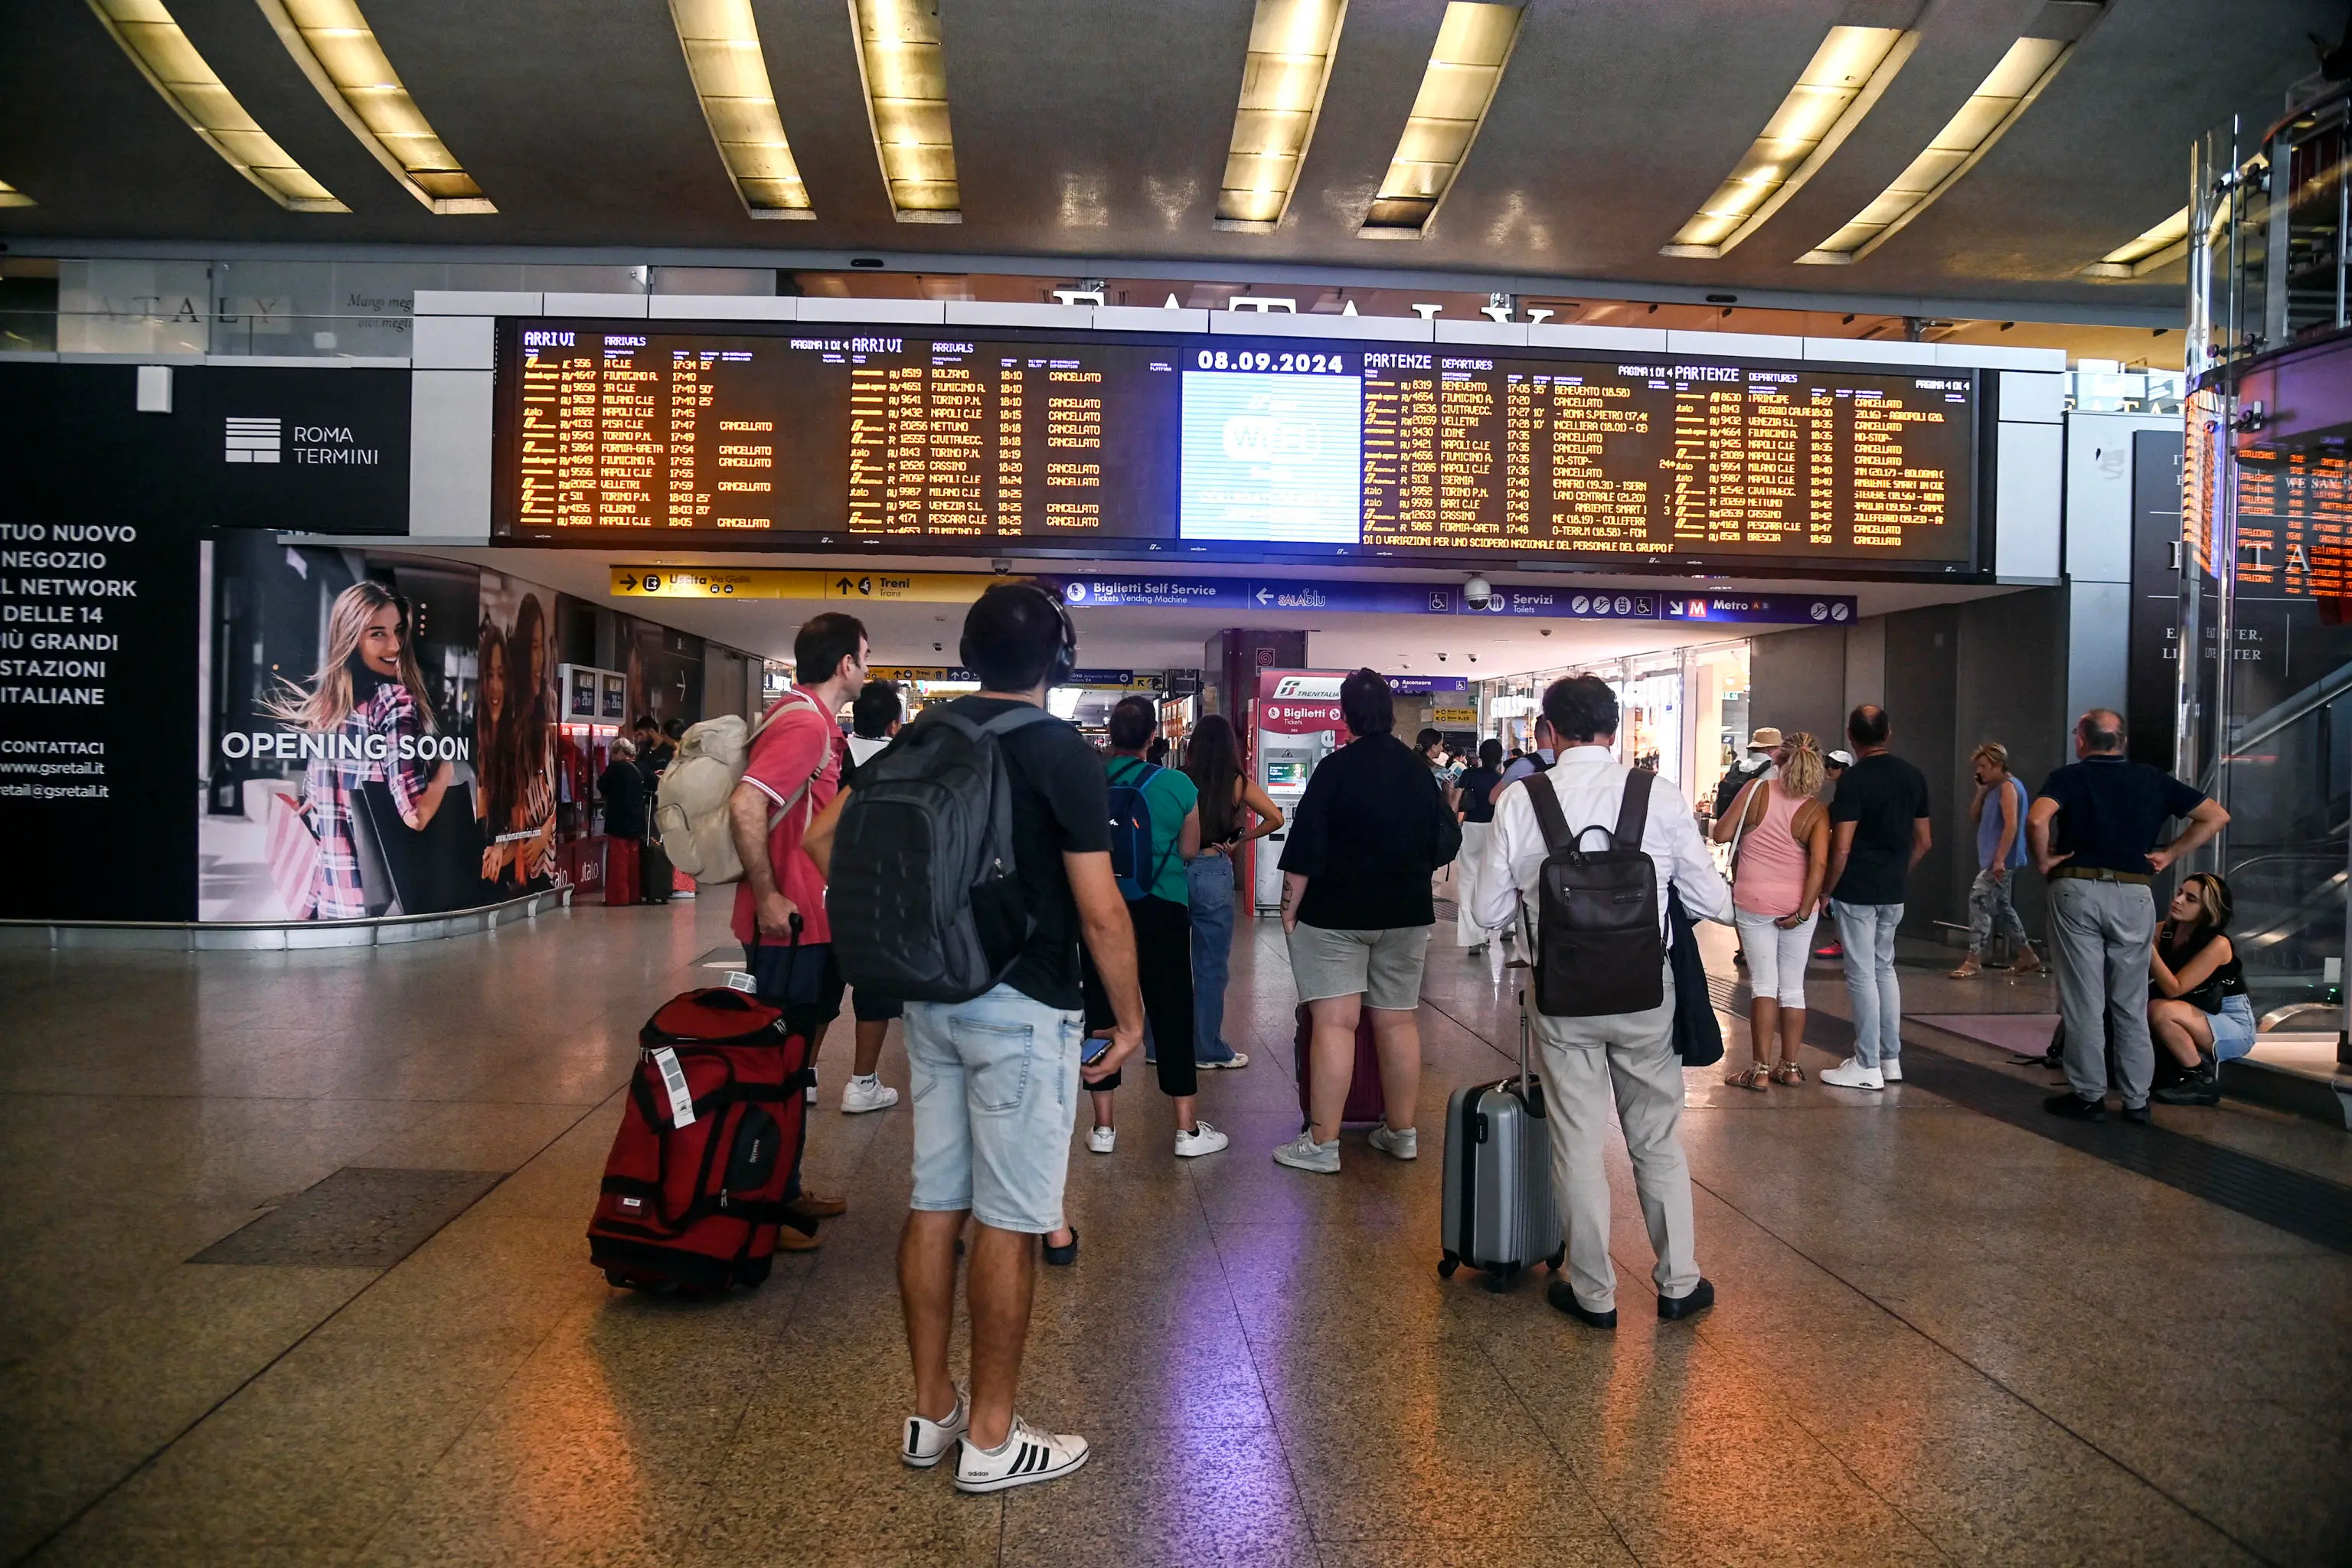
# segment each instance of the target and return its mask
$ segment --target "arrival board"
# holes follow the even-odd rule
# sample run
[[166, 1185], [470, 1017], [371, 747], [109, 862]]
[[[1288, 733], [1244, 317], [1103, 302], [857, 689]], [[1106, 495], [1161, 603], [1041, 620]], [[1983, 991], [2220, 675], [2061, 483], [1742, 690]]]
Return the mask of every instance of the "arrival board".
[[1694, 564], [1723, 557], [1937, 570], [1973, 563], [1979, 380], [1968, 371], [1857, 371], [1803, 363], [1270, 340], [1103, 334], [803, 330], [654, 331], [607, 324], [522, 321], [500, 343], [499, 533], [518, 541], [764, 547], [873, 545], [949, 552], [1022, 546], [1103, 553], [1434, 559], [1465, 554]]

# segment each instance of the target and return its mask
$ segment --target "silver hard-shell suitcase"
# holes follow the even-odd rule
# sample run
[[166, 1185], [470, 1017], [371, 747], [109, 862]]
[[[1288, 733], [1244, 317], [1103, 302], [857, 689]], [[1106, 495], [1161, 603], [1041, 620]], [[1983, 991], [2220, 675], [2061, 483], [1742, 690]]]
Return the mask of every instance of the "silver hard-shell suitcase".
[[1465, 1263], [1485, 1274], [1489, 1289], [1501, 1291], [1525, 1267], [1541, 1260], [1558, 1270], [1565, 1257], [1563, 1231], [1551, 1185], [1550, 1131], [1540, 1084], [1529, 1073], [1530, 1029], [1522, 988], [1519, 1024], [1519, 1071], [1514, 1079], [1458, 1088], [1450, 1098], [1446, 1113], [1440, 1275], [1449, 1278]]

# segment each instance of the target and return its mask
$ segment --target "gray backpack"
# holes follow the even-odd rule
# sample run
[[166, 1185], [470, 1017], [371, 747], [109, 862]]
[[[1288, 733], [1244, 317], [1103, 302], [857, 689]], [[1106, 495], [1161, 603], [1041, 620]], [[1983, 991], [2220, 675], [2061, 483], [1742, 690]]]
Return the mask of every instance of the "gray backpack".
[[850, 985], [903, 1000], [956, 1002], [981, 995], [1000, 982], [1027, 941], [1033, 926], [1017, 876], [1008, 776], [1000, 741], [1013, 731], [1051, 718], [1043, 709], [1026, 705], [980, 722], [940, 707], [925, 712], [885, 750], [862, 764], [837, 826], [828, 879], [827, 908], [838, 966]]

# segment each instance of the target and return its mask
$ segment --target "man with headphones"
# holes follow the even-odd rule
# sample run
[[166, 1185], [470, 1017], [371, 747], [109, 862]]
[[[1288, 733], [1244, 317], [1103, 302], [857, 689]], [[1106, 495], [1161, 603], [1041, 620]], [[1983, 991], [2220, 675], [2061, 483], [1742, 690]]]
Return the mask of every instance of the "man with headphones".
[[[1108, 1079], [1139, 1047], [1144, 1020], [1129, 914], [1111, 867], [1108, 793], [1102, 762], [1074, 726], [1041, 712], [1048, 689], [1070, 677], [1076, 657], [1076, 631], [1057, 595], [1026, 581], [992, 585], [968, 613], [959, 655], [982, 689], [947, 705], [947, 711], [992, 728], [1007, 777], [1014, 866], [1030, 933], [998, 985], [963, 1003], [907, 1001], [904, 1014], [912, 1114], [912, 1196], [898, 1261], [914, 1378], [914, 1409], [898, 1429], [902, 1463], [927, 1469], [952, 1458], [957, 1489], [985, 1493], [1059, 1478], [1087, 1462], [1085, 1438], [1032, 1428], [1013, 1408], [1038, 1266], [1038, 1238], [1060, 1229], [1069, 1150], [1080, 1086]], [[1082, 1065], [1081, 939], [1108, 994], [1117, 1024], [1108, 1047]], [[974, 1223], [966, 1282], [971, 1328], [970, 1391], [957, 1388], [949, 1368], [959, 1240], [968, 1217]], [[805, 844], [818, 868], [830, 868], [835, 826], [855, 784], [812, 826]], [[934, 721], [927, 709], [909, 733]]]

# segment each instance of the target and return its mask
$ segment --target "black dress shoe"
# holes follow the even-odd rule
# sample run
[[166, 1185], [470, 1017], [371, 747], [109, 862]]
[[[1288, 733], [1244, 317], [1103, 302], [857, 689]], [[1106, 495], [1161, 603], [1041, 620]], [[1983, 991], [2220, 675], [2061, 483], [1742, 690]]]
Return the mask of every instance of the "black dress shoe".
[[1059, 1247], [1046, 1242], [1043, 1247], [1044, 1260], [1048, 1266], [1069, 1266], [1075, 1263], [1078, 1253], [1079, 1234], [1072, 1227], [1069, 1243]]
[[2124, 1122], [2138, 1125], [2149, 1125], [2152, 1121], [2151, 1110], [2147, 1104], [2135, 1107], [2126, 1105], [2121, 1108], [2121, 1116]]
[[2099, 1122], [2106, 1120], [2104, 1100], [2086, 1100], [2068, 1090], [2049, 1097], [2042, 1101], [2045, 1111], [2063, 1117], [2091, 1122]]
[[1659, 1297], [1657, 1304], [1658, 1317], [1663, 1321], [1676, 1321], [1689, 1317], [1712, 1307], [1716, 1300], [1716, 1292], [1712, 1282], [1703, 1278], [1687, 1295], [1677, 1298]]
[[1612, 1331], [1617, 1327], [1618, 1315], [1614, 1308], [1602, 1313], [1589, 1310], [1577, 1301], [1567, 1279], [1554, 1279], [1547, 1288], [1547, 1299], [1549, 1304], [1579, 1321], [1595, 1329]]

